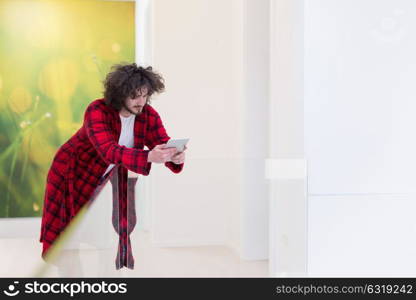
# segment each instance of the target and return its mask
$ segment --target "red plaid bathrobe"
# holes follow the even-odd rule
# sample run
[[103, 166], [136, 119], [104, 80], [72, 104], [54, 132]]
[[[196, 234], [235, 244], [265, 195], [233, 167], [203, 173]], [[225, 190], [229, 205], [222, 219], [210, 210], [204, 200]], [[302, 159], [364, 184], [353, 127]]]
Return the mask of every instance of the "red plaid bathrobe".
[[[44, 258], [49, 248], [59, 235], [66, 227], [82, 206], [88, 202], [101, 182], [101, 178], [110, 163], [117, 164], [111, 172], [118, 168], [117, 190], [121, 191], [119, 201], [124, 208], [127, 200], [127, 170], [144, 175], [148, 175], [151, 168], [151, 163], [147, 162], [148, 154], [155, 146], [167, 142], [170, 138], [167, 134], [157, 111], [151, 106], [147, 104], [143, 107], [142, 113], [135, 118], [134, 131], [134, 148], [117, 145], [121, 130], [121, 122], [118, 111], [106, 105], [103, 99], [98, 99], [89, 104], [85, 112], [83, 126], [65, 143], [58, 149], [47, 176], [40, 236], [40, 240], [43, 244], [42, 258]], [[172, 162], [166, 162], [166, 166], [175, 173], [179, 173], [183, 169], [183, 164], [177, 165]], [[120, 218], [119, 225], [122, 230], [127, 231], [125, 221]], [[145, 145], [150, 150], [143, 150]]]

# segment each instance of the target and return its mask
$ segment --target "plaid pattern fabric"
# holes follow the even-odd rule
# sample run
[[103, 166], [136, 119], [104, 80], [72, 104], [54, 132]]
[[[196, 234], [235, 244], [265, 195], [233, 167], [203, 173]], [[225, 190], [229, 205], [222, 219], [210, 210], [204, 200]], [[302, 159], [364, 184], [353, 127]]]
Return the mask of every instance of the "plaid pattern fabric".
[[[137, 222], [135, 206], [134, 189], [137, 179], [138, 178], [128, 178], [127, 185], [127, 191], [124, 191], [119, 189], [120, 186], [124, 188], [125, 184], [119, 184], [119, 179], [123, 180], [125, 177], [123, 173], [127, 169], [121, 169], [116, 166], [117, 169], [114, 171], [114, 175], [110, 178], [113, 189], [113, 204], [112, 221], [113, 227], [119, 236], [119, 241], [117, 254], [115, 262], [116, 269], [119, 269], [125, 266], [126, 268], [134, 269], [134, 260], [131, 246], [130, 235], [134, 228]], [[127, 192], [127, 196], [127, 201], [123, 201], [123, 196]]]
[[[101, 178], [108, 166], [112, 163], [118, 167], [118, 180], [119, 202], [126, 204], [122, 207], [127, 207], [127, 170], [144, 175], [148, 175], [151, 168], [151, 163], [147, 162], [148, 154], [156, 145], [166, 143], [170, 138], [167, 134], [159, 115], [154, 108], [147, 104], [143, 108], [142, 113], [135, 118], [134, 131], [134, 148], [128, 148], [117, 144], [121, 130], [121, 123], [118, 111], [106, 105], [103, 99], [98, 99], [89, 104], [84, 115], [83, 126], [65, 143], [59, 148], [53, 159], [52, 164], [47, 174], [40, 237], [39, 241], [43, 244], [42, 255], [44, 260], [48, 250], [58, 236], [66, 227], [79, 210], [97, 194], [96, 189], [102, 182]], [[181, 172], [184, 164], [177, 165], [168, 161], [165, 166], [175, 173]], [[127, 223], [123, 224], [123, 218], [119, 218], [119, 228], [126, 230]], [[143, 150], [145, 145], [150, 150]]]

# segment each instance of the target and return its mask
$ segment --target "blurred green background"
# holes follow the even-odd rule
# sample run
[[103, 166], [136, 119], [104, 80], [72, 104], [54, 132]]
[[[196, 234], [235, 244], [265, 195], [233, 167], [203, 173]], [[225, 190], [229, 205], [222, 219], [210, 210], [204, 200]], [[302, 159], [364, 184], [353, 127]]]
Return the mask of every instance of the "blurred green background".
[[81, 127], [85, 109], [89, 103], [103, 95], [102, 81], [113, 64], [123, 62], [135, 62], [134, 2], [87, 0], [80, 1], [0, 0], [0, 190], [0, 217], [24, 217], [41, 216], [47, 172], [57, 149]]

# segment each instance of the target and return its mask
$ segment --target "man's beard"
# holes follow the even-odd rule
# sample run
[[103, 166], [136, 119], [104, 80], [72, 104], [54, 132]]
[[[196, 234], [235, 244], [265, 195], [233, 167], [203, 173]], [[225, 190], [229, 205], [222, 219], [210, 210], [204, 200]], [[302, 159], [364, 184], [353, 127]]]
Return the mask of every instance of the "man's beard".
[[[130, 113], [134, 115], [140, 115], [141, 113], [140, 109], [139, 112], [137, 112], [137, 113], [133, 111], [128, 107], [127, 106], [126, 104], [123, 104], [123, 107]], [[141, 107], [137, 107], [139, 110], [140, 108]]]

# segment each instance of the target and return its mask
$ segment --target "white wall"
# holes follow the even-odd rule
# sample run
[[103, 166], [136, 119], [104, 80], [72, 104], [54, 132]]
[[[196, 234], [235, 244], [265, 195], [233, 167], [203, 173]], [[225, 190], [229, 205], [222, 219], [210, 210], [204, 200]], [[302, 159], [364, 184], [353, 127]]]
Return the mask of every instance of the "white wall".
[[[413, 254], [416, 250], [415, 227], [412, 214], [416, 209], [414, 176], [416, 144], [412, 138], [415, 125], [413, 114], [416, 107], [413, 100], [416, 58], [413, 54], [416, 46], [412, 38], [416, 8], [414, 1], [298, 0], [274, 0], [271, 8], [270, 147], [267, 174], [271, 180], [270, 272], [272, 276], [300, 275], [304, 272], [310, 276], [415, 276]], [[307, 164], [307, 188], [304, 172]]]
[[416, 44], [414, 40], [416, 5], [415, 1], [369, 0], [313, 0], [305, 2], [305, 147], [308, 160], [309, 200], [309, 274], [323, 276], [416, 276], [414, 254], [416, 250], [415, 226], [412, 212], [416, 211], [414, 170], [416, 165], [415, 151], [416, 145], [413, 132], [416, 125], [413, 115], [416, 108], [414, 82], [416, 75]]
[[190, 137], [187, 159], [182, 175], [175, 175], [161, 165], [153, 165], [152, 178], [153, 241], [158, 245], [175, 246], [217, 244], [231, 244], [238, 248], [239, 242], [239, 224], [241, 172], [240, 164], [242, 139], [241, 132], [241, 54], [242, 37], [241, 18], [241, 1], [200, 0], [194, 1], [180, 0], [176, 1], [157, 0], [153, 2], [154, 21], [153, 42], [153, 67], [162, 73], [166, 82], [166, 92], [158, 97], [153, 103], [158, 110], [171, 138]]
[[241, 257], [245, 259], [267, 259], [269, 255], [269, 217], [269, 194], [269, 183], [265, 176], [265, 166], [264, 161], [269, 153], [269, 99], [270, 43], [270, 0], [245, 0], [243, 10], [243, 58], [242, 64], [243, 84], [242, 94], [243, 104], [242, 125], [241, 130], [243, 131], [242, 160], [241, 223]]

